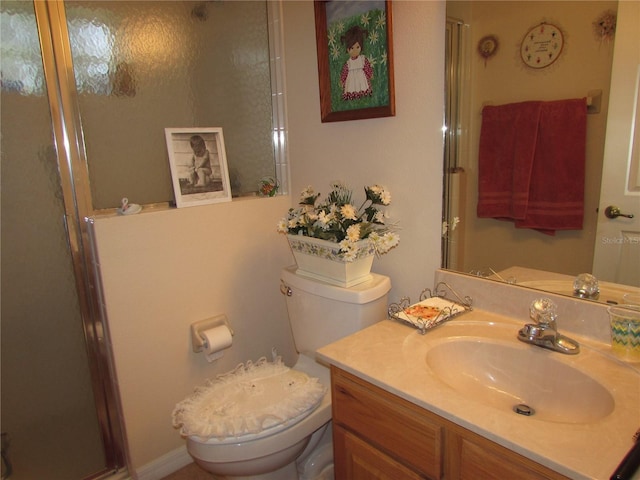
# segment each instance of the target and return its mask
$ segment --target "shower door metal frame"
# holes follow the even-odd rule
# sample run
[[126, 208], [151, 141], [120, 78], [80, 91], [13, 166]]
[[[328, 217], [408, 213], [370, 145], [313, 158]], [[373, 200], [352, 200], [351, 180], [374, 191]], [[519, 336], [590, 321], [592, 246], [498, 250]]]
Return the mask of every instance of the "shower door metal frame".
[[442, 234], [441, 245], [441, 268], [452, 268], [452, 264], [457, 263], [459, 252], [451, 247], [450, 238], [452, 232], [449, 228], [455, 209], [450, 194], [453, 189], [454, 176], [462, 174], [464, 170], [462, 163], [463, 148], [462, 141], [462, 118], [465, 114], [464, 109], [464, 93], [468, 79], [468, 72], [465, 66], [468, 47], [465, 30], [467, 26], [459, 19], [447, 17], [445, 32], [445, 96], [444, 125], [446, 129], [443, 133], [443, 171], [442, 220], [447, 223], [447, 232]]
[[115, 372], [109, 347], [107, 323], [101, 314], [99, 279], [92, 254], [92, 240], [90, 234], [90, 217], [95, 213], [93, 209], [82, 127], [64, 4], [62, 0], [33, 1], [40, 40], [44, 73], [51, 113], [54, 145], [56, 150], [65, 212], [63, 219], [70, 249], [78, 295], [98, 420], [105, 454], [105, 469], [92, 477], [96, 478], [115, 473], [126, 465], [126, 454], [118, 394], [115, 385]]

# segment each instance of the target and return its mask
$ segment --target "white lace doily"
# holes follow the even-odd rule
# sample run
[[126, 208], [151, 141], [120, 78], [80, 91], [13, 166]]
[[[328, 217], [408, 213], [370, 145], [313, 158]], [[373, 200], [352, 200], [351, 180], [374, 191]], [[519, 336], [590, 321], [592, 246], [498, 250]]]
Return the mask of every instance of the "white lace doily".
[[173, 424], [185, 436], [196, 436], [204, 438], [226, 438], [258, 433], [285, 423], [295, 423], [301, 420], [314, 410], [323, 398], [327, 388], [316, 379], [284, 365], [280, 358], [273, 362], [269, 362], [263, 357], [254, 364], [250, 361], [239, 365], [233, 370], [207, 382], [205, 386], [197, 387], [192, 395], [177, 404], [173, 412]]

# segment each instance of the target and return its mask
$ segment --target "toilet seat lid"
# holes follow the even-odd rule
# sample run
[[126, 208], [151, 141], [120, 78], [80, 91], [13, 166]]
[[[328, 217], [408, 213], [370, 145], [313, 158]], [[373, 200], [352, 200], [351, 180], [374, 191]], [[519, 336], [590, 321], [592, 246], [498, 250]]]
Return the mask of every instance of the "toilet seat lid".
[[316, 378], [311, 377], [304, 373], [285, 366], [279, 357], [273, 362], [269, 362], [263, 357], [255, 363], [249, 361], [195, 389], [193, 394], [177, 404], [173, 412], [173, 424], [185, 436], [196, 436], [206, 439], [214, 438], [221, 439], [251, 435], [295, 424], [310, 414], [320, 403], [326, 391], [326, 387]]

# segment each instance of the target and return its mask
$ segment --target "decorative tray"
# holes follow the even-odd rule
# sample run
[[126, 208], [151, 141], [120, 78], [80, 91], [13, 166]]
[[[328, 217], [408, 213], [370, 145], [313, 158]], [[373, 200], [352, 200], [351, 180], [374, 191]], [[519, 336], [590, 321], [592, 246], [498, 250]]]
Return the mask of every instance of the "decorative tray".
[[[443, 281], [436, 285], [435, 290], [426, 289], [421, 292], [418, 303], [412, 304], [409, 297], [401, 297], [400, 302], [390, 304], [388, 308], [389, 317], [415, 327], [423, 335], [429, 330], [461, 314], [471, 310], [472, 299], [468, 296], [462, 297]], [[455, 300], [448, 298], [453, 296]]]

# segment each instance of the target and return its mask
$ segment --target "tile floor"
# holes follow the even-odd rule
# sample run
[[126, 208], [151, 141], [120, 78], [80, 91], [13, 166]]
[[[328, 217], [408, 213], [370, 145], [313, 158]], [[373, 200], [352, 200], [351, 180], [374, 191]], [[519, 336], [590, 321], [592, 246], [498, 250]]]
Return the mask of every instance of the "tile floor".
[[215, 478], [213, 475], [205, 471], [199, 467], [194, 463], [192, 463], [165, 477], [160, 480], [214, 480]]

